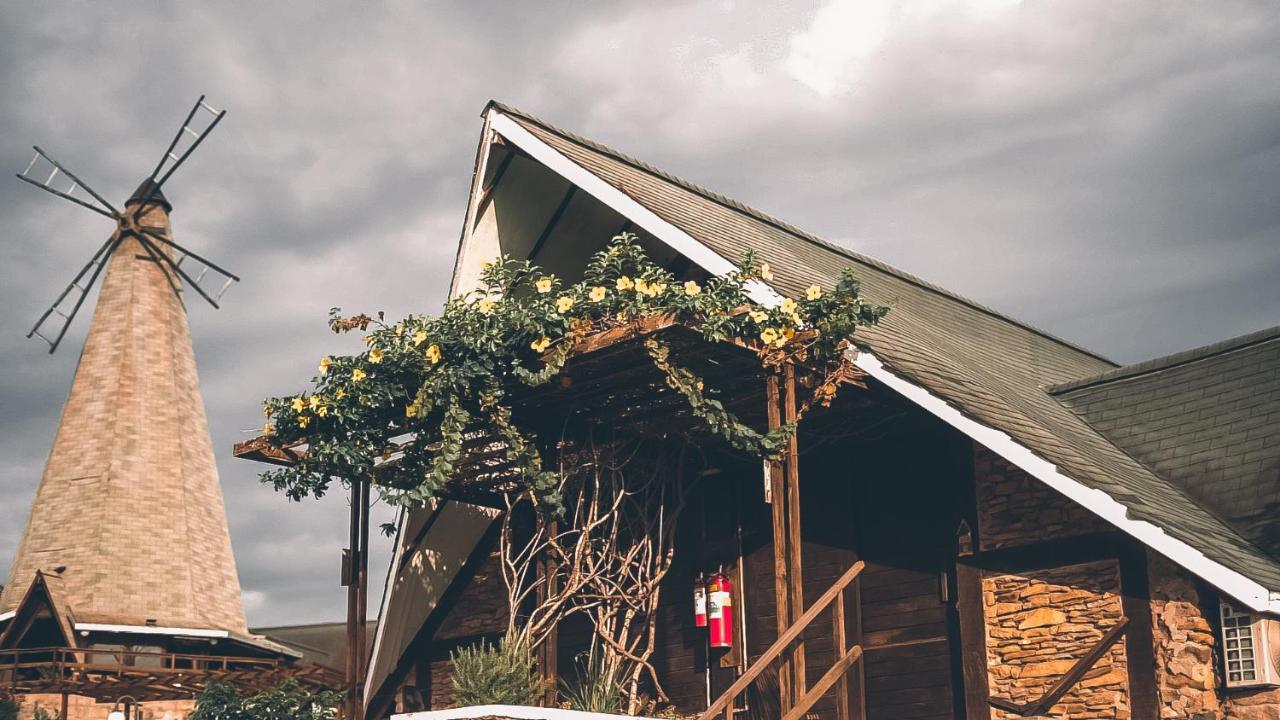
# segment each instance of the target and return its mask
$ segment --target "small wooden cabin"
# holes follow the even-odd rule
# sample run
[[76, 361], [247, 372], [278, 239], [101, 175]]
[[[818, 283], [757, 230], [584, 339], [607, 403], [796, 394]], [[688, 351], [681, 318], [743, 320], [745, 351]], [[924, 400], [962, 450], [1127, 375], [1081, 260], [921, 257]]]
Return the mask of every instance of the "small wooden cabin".
[[[1125, 368], [985, 307], [509, 107], [489, 104], [451, 292], [472, 288], [481, 264], [501, 253], [526, 257], [563, 277], [574, 279], [586, 257], [622, 229], [638, 233], [650, 254], [684, 279], [725, 273], [743, 250], [754, 249], [774, 268], [773, 290], [792, 297], [852, 266], [871, 300], [894, 305], [883, 324], [854, 338], [867, 389], [843, 392], [833, 407], [803, 424], [784, 479], [763, 472], [760, 464], [708, 447], [709, 466], [680, 522], [675, 565], [664, 586], [658, 671], [674, 705], [681, 713], [837, 720], [908, 720], [1014, 718], [1280, 718], [1280, 327]], [[402, 518], [366, 685], [368, 716], [451, 707], [450, 651], [502, 632], [507, 615], [495, 541], [498, 510], [456, 496]], [[733, 647], [713, 651], [694, 622], [693, 591], [698, 575], [720, 568], [735, 581]], [[744, 365], [722, 377], [722, 390], [743, 408], [779, 402], [764, 371]], [[587, 641], [584, 627], [566, 622], [544, 670], [565, 673]], [[778, 637], [795, 634], [798, 642], [779, 651]]]

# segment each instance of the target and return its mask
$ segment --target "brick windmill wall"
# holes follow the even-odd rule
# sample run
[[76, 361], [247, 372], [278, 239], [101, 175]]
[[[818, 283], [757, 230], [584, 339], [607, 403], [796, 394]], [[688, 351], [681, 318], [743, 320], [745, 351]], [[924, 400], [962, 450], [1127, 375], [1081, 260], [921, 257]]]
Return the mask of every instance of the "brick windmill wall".
[[[127, 237], [110, 259], [76, 373], [31, 511], [0, 601], [0, 612], [14, 610], [38, 571], [60, 570], [65, 598], [77, 622], [217, 629], [247, 633], [222, 497], [184, 308], [160, 269], [135, 238]], [[162, 200], [148, 206], [141, 222], [169, 232], [168, 205]]]

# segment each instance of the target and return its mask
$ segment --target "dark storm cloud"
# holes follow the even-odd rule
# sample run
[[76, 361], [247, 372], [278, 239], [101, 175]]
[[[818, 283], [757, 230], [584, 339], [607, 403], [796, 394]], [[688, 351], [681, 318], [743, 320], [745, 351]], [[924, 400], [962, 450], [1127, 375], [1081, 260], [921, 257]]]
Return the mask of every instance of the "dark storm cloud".
[[[1132, 361], [1257, 329], [1280, 318], [1280, 84], [1280, 12], [1273, 3], [1050, 3], [997, 0], [896, 3], [863, 0], [780, 7], [719, 2], [630, 5], [605, 3], [325, 5], [293, 3], [139, 4], [3, 3], [0, 35], [0, 169], [25, 167], [30, 143], [39, 143], [112, 199], [123, 199], [151, 167], [191, 100], [201, 91], [231, 113], [168, 188], [178, 239], [244, 276], [217, 313], [190, 299], [192, 328], [249, 616], [257, 625], [341, 618], [335, 563], [344, 537], [346, 507], [340, 495], [295, 507], [255, 481], [256, 467], [230, 458], [228, 448], [260, 425], [259, 399], [300, 389], [320, 356], [354, 342], [328, 334], [323, 321], [330, 306], [401, 313], [436, 309], [447, 288], [484, 102], [498, 97], [1117, 358]], [[0, 499], [0, 565], [12, 554], [69, 385], [87, 316], [52, 359], [21, 336], [110, 228], [97, 217], [14, 182], [0, 182], [0, 214], [8, 231], [0, 250], [0, 407]]]

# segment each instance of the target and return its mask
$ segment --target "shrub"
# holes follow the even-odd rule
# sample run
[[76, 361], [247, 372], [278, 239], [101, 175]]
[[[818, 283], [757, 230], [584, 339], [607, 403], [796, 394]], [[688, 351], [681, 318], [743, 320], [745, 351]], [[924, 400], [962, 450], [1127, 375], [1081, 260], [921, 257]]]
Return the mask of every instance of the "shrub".
[[15, 699], [0, 697], [0, 720], [17, 720], [19, 716], [20, 705]]
[[516, 705], [536, 705], [544, 689], [531, 651], [524, 642], [508, 634], [497, 645], [482, 641], [479, 645], [460, 649], [451, 655], [455, 704], [461, 706], [497, 704]]
[[561, 685], [564, 699], [569, 709], [590, 712], [617, 714], [621, 711], [622, 685], [617, 667], [607, 662], [604, 653], [593, 647], [589, 653], [580, 653], [575, 659], [576, 675], [572, 682], [562, 680]]
[[336, 717], [336, 708], [342, 696], [341, 692], [326, 690], [315, 691], [304, 686], [293, 679], [287, 679], [276, 688], [246, 696], [233, 686], [225, 683], [211, 682], [196, 696], [195, 708], [188, 720], [327, 720]]

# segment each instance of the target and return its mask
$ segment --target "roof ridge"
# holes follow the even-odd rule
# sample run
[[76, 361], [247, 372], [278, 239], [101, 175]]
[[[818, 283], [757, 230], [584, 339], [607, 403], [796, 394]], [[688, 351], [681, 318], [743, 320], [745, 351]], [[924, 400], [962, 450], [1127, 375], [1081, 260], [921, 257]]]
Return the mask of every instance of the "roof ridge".
[[619, 161], [690, 191], [716, 203], [770, 225], [785, 232], [856, 262], [889, 274], [914, 285], [964, 304], [995, 318], [1027, 330], [1066, 347], [1117, 367], [1121, 366], [1107, 357], [1020, 320], [1016, 319], [962, 295], [884, 262], [824, 239], [746, 204], [679, 177], [658, 167], [578, 134], [559, 127], [519, 109], [495, 100], [490, 100], [481, 115], [494, 107], [502, 112], [520, 117], [570, 141], [612, 157]]
[[1191, 349], [1124, 366], [1092, 376], [1048, 387], [1047, 392], [1052, 395], [1059, 395], [1094, 386], [1154, 373], [1179, 367], [1251, 347], [1280, 338], [1280, 325], [1272, 327]]

